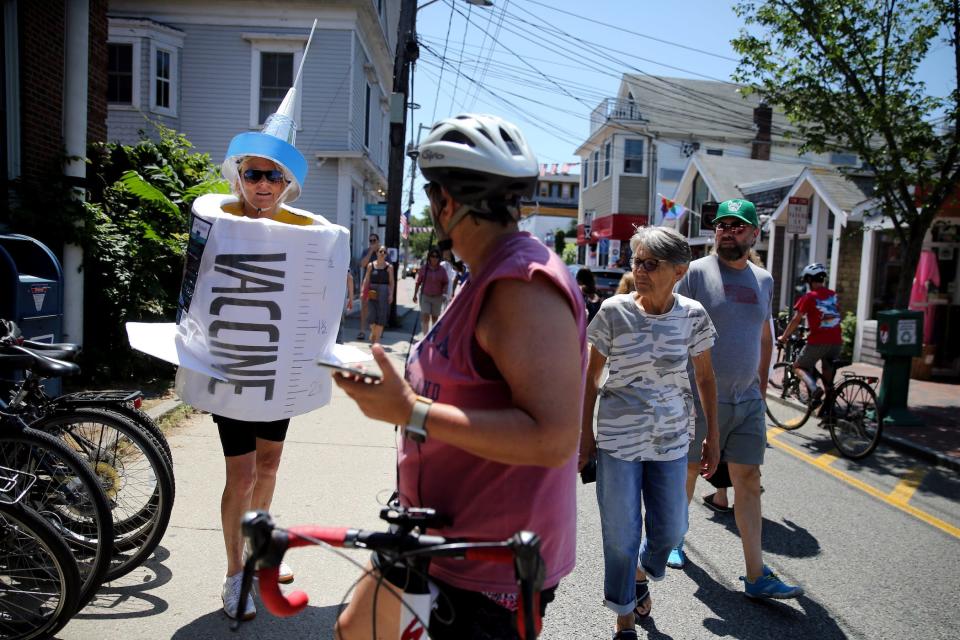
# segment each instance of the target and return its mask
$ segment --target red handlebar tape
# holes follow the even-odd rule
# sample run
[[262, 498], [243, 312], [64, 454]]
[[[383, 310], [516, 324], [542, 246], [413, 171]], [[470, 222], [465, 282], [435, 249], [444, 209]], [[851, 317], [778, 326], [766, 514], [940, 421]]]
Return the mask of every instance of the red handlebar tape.
[[[280, 617], [288, 617], [298, 614], [308, 605], [309, 599], [306, 593], [302, 591], [295, 591], [286, 596], [281, 592], [278, 583], [279, 567], [263, 568], [258, 571], [260, 587], [260, 597], [266, 608], [274, 615]], [[336, 547], [342, 547], [349, 529], [345, 527], [320, 527], [302, 526], [288, 529], [288, 549], [312, 545], [318, 540]]]

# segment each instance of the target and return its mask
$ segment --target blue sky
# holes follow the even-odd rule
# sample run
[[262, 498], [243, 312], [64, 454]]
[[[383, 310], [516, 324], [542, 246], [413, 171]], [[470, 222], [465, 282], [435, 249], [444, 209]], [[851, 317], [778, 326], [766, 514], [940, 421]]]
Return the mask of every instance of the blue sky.
[[[417, 12], [417, 30], [423, 45], [415, 72], [413, 101], [422, 107], [416, 111], [407, 139], [417, 139], [420, 125], [464, 111], [495, 113], [519, 125], [542, 163], [578, 162], [573, 150], [587, 137], [589, 112], [605, 97], [614, 97], [623, 73], [645, 73], [668, 76], [728, 80], [736, 67], [736, 56], [729, 44], [742, 25], [733, 11], [733, 3], [720, 0], [674, 0], [668, 3], [645, 0], [496, 0], [494, 9], [474, 7], [461, 0], [440, 0]], [[920, 73], [934, 95], [949, 93], [953, 66], [950, 47], [938, 41]], [[413, 212], [418, 215], [426, 203], [421, 191], [422, 178], [417, 177]], [[410, 178], [405, 179], [404, 207]], [[450, 63], [443, 67], [440, 57]]]

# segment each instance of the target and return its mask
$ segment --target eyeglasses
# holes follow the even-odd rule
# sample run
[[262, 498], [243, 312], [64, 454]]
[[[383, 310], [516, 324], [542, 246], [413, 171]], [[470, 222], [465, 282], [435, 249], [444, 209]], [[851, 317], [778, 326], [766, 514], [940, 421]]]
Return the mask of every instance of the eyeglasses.
[[647, 272], [651, 273], [657, 270], [662, 262], [667, 262], [664, 260], [651, 258], [643, 259], [635, 258], [633, 261], [633, 268], [642, 269]]
[[378, 238], [374, 237], [370, 237], [372, 238], [369, 238], [369, 243], [373, 243], [378, 242]]
[[279, 183], [284, 181], [285, 179], [283, 172], [277, 169], [264, 170], [252, 169], [246, 169], [242, 175], [244, 180], [252, 184], [258, 183], [261, 179], [265, 178], [271, 183]]
[[384, 249], [381, 249], [376, 252], [379, 254], [385, 254], [388, 252]]
[[428, 258], [434, 258], [438, 259], [441, 257], [437, 254], [429, 254]]
[[719, 222], [715, 224], [715, 231], [722, 233], [728, 231], [738, 233], [750, 226], [741, 221], [728, 222], [730, 223]]

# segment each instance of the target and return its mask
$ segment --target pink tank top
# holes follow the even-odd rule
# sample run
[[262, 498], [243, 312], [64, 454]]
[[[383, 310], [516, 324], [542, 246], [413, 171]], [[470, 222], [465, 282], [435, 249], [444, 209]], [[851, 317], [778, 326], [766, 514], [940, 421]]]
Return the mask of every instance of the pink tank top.
[[[477, 457], [458, 448], [430, 439], [419, 445], [401, 436], [399, 447], [399, 489], [404, 505], [433, 507], [453, 523], [438, 531], [442, 536], [502, 540], [521, 530], [535, 531], [541, 538], [541, 552], [546, 564], [545, 589], [556, 585], [574, 567], [576, 527], [575, 485], [577, 461], [575, 451], [561, 468], [508, 465]], [[473, 365], [474, 331], [488, 287], [499, 279], [531, 280], [535, 274], [544, 274], [564, 293], [578, 326], [582, 370], [586, 372], [585, 312], [581, 292], [558, 256], [525, 231], [504, 236], [481, 274], [474, 274], [428, 334], [412, 351], [407, 362], [407, 379], [418, 394], [465, 409], [511, 407], [510, 389], [502, 378], [483, 378]], [[516, 591], [513, 566], [471, 561], [433, 559], [430, 574], [447, 583], [466, 590], [511, 593]], [[532, 318], [530, 331], [548, 319]], [[577, 393], [582, 397], [583, 379]]]

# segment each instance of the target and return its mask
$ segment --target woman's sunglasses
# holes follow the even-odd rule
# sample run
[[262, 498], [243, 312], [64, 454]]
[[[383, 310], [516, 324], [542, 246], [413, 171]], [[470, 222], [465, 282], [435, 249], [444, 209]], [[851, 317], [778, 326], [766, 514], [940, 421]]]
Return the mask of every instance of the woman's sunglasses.
[[285, 179], [283, 172], [277, 169], [264, 170], [250, 169], [246, 169], [242, 174], [243, 179], [247, 182], [254, 184], [260, 182], [261, 179], [265, 178], [271, 183], [279, 183], [284, 181]]
[[646, 272], [651, 273], [657, 270], [662, 262], [667, 262], [665, 260], [649, 258], [647, 259], [634, 259], [633, 264], [634, 268], [642, 269]]

